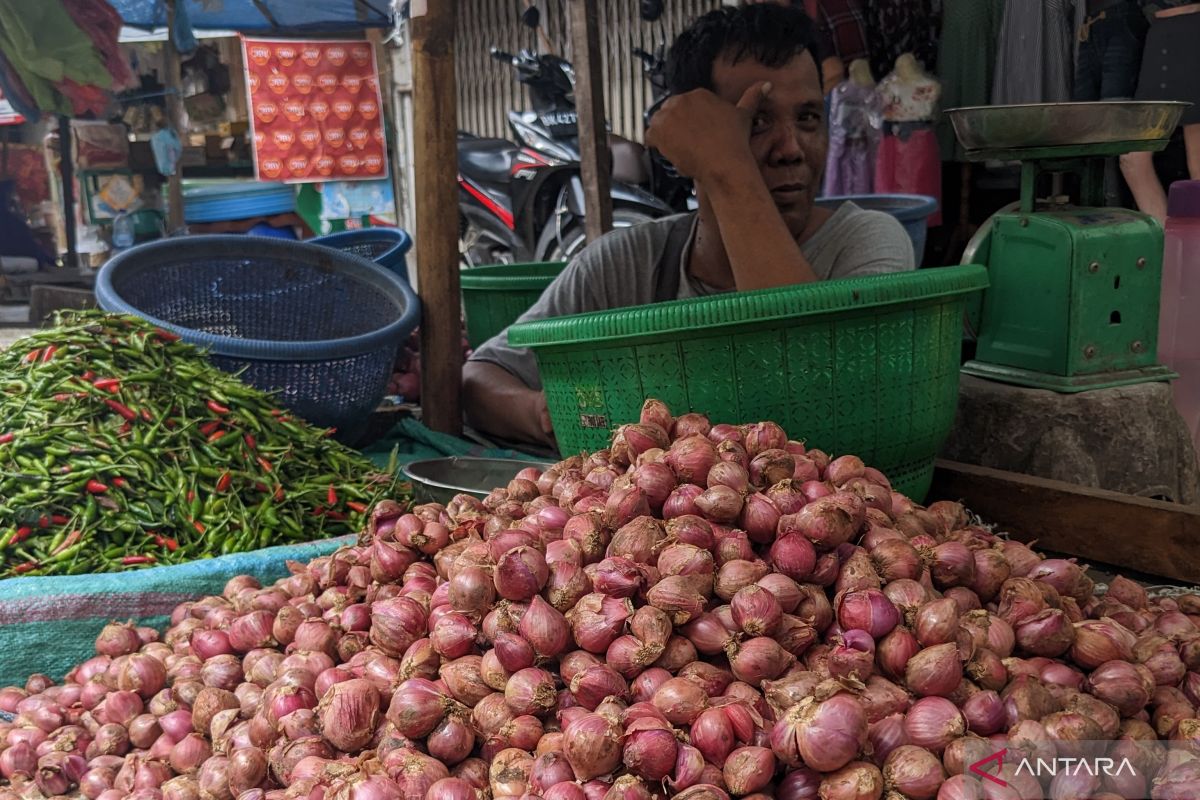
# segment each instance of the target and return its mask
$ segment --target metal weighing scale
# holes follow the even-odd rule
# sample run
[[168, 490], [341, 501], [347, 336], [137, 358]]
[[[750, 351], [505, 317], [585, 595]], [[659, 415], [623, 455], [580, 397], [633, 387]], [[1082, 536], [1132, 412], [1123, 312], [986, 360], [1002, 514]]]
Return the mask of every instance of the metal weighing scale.
[[[964, 373], [1000, 382], [1063, 392], [1074, 392], [1174, 378], [1172, 370], [1155, 363], [1163, 250], [1163, 228], [1153, 218], [1132, 210], [1103, 207], [1105, 159], [1129, 152], [1163, 150], [1187, 103], [1102, 102], [963, 108], [946, 111], [970, 161], [1015, 161], [1021, 164], [1021, 201], [992, 216], [972, 241], [963, 263], [982, 263], [989, 268], [990, 287], [985, 291], [976, 323], [978, 342], [976, 358], [962, 367]], [[1080, 178], [1080, 205], [1036, 199], [1038, 176], [1049, 173], [1074, 173]]]

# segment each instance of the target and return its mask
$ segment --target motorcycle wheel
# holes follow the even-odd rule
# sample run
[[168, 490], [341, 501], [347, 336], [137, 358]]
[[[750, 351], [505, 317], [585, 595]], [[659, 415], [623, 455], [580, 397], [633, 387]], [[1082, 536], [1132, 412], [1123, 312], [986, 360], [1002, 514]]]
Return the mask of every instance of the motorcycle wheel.
[[[538, 261], [568, 261], [586, 246], [587, 242], [583, 219], [572, 219], [563, 229], [560, 237], [553, 221], [546, 225], [539, 239], [536, 250]], [[624, 228], [655, 220], [655, 216], [628, 208], [614, 208], [613, 213], [613, 228]]]
[[497, 241], [460, 216], [459, 235], [460, 268], [467, 269], [479, 266], [497, 264], [509, 264], [515, 261], [514, 254], [507, 244]]

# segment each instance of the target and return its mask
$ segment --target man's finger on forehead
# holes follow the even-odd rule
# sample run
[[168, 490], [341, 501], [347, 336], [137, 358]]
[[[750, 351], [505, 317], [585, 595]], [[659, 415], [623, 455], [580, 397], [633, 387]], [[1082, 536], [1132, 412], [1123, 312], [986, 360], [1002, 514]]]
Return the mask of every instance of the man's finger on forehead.
[[768, 95], [772, 87], [772, 83], [768, 82], [758, 82], [748, 87], [736, 105], [740, 108], [750, 110], [754, 110], [758, 109], [762, 102]]

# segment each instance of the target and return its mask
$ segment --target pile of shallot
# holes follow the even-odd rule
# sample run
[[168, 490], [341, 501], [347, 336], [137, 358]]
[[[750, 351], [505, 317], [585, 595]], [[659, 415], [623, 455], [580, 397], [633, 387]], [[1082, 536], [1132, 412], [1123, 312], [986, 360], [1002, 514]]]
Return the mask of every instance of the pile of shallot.
[[[90, 800], [460, 800], [471, 798], [573, 800], [777, 798], [781, 800], [967, 800], [973, 798], [1194, 798], [1200, 795], [1200, 596], [1150, 601], [1139, 584], [1118, 577], [1100, 598], [1082, 568], [972, 526], [959, 503], [915, 504], [859, 459], [807, 449], [772, 422], [716, 426], [697, 413], [673, 417], [662, 403], [649, 400], [638, 422], [617, 429], [610, 449], [522, 473], [482, 501], [462, 494], [445, 506], [378, 503], [358, 544], [292, 569], [293, 575], [265, 588], [248, 576], [231, 580], [221, 595], [179, 605], [165, 634], [113, 622], [97, 637], [96, 654], [56, 685], [44, 675], [0, 691], [0, 709], [16, 716], [0, 726], [0, 800], [80, 793]], [[1114, 740], [1139, 763], [1138, 774], [1060, 776], [1046, 785], [1013, 769], [1020, 757], [1068, 755], [1080, 740]], [[964, 772], [977, 745], [1009, 754], [995, 784]], [[1160, 738], [1180, 743], [1165, 760], [1137, 746]]]

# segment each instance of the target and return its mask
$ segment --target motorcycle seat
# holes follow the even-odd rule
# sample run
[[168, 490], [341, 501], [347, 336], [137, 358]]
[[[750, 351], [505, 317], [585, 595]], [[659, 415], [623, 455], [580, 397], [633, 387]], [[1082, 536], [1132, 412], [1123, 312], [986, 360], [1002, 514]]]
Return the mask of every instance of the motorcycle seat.
[[509, 180], [513, 158], [518, 149], [513, 143], [503, 139], [483, 138], [470, 140], [458, 140], [458, 156], [460, 171], [475, 177], [494, 182], [503, 182]]

